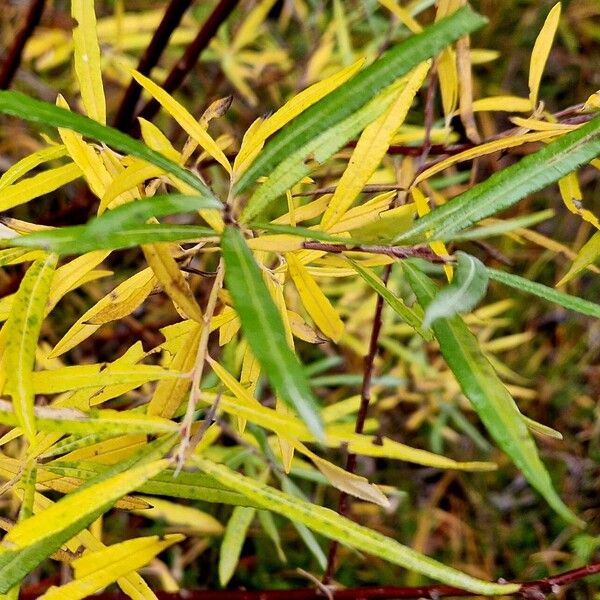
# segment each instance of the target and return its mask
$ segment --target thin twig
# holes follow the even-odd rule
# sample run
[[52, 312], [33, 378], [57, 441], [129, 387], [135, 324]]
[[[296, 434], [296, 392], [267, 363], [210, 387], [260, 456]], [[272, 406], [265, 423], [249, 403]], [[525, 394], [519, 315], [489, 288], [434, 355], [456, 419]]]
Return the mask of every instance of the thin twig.
[[45, 0], [32, 0], [29, 6], [23, 25], [16, 35], [0, 71], [0, 89], [8, 89], [20, 65], [24, 48], [28, 40], [40, 21], [45, 5]]
[[[136, 70], [144, 75], [149, 75], [158, 62], [167, 45], [172, 34], [179, 24], [184, 14], [191, 4], [193, 0], [171, 0], [165, 11], [164, 15], [149, 44], [140, 59]], [[133, 78], [123, 97], [114, 121], [114, 127], [126, 132], [129, 128], [135, 113], [135, 109], [141, 94], [141, 87]]]
[[[355, 433], [362, 434], [371, 398], [371, 384], [382, 323], [383, 297], [378, 294], [371, 332], [368, 353], [365, 358], [360, 403], [355, 425]], [[337, 552], [339, 543], [336, 539], [330, 543], [327, 566], [323, 578], [323, 584], [328, 585], [335, 573]], [[350, 502], [348, 494], [341, 492], [339, 498], [338, 513], [343, 516], [347, 514]], [[356, 453], [348, 452], [345, 469], [348, 473], [354, 474], [356, 467], [357, 457]], [[391, 272], [391, 265], [386, 265], [382, 277], [383, 286], [386, 286]]]
[[369, 245], [358, 245], [330, 243], [315, 241], [305, 241], [302, 248], [307, 249], [339, 254], [345, 252], [356, 252], [385, 255], [397, 259], [404, 259], [416, 257], [421, 258], [436, 263], [446, 263], [452, 260], [450, 256], [447, 257], [435, 255], [427, 246], [415, 246], [411, 247], [393, 246]]
[[[167, 77], [162, 87], [168, 92], [172, 93], [179, 87], [186, 77], [196, 64], [201, 54], [207, 47], [214, 36], [222, 24], [234, 10], [239, 2], [239, 0], [221, 0], [202, 26], [194, 40], [188, 45], [182, 57], [174, 66]], [[159, 107], [159, 103], [153, 99], [147, 103], [138, 115], [149, 120], [155, 115]]]
[[431, 132], [433, 127], [435, 111], [435, 102], [437, 82], [437, 63], [434, 62], [430, 70], [428, 77], [428, 84], [425, 103], [424, 114], [424, 127], [425, 131], [424, 140], [420, 157], [420, 163], [423, 164], [426, 160], [431, 150]]
[[206, 360], [210, 330], [210, 323], [213, 317], [218, 297], [218, 293], [222, 286], [224, 275], [224, 265], [221, 259], [216, 274], [207, 304], [206, 310], [203, 316], [203, 324], [192, 374], [192, 380], [186, 412], [181, 425], [181, 434], [182, 440], [177, 452], [177, 471], [181, 470], [186, 460], [193, 451], [194, 447], [190, 439], [194, 413], [199, 402], [201, 394], [200, 385]]

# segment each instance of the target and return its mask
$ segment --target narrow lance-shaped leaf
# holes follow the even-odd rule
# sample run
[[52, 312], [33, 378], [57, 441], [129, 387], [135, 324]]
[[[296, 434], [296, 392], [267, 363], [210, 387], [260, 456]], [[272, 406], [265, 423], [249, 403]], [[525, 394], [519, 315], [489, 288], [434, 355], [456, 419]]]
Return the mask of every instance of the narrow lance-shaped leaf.
[[562, 286], [576, 275], [597, 261], [600, 257], [600, 231], [597, 231], [579, 251], [571, 267], [565, 276], [558, 282], [557, 286]]
[[240, 193], [254, 183], [260, 176], [271, 173], [275, 167], [308, 141], [339, 123], [361, 108], [381, 90], [422, 62], [434, 56], [450, 43], [484, 25], [486, 20], [468, 7], [464, 7], [449, 17], [438, 22], [423, 32], [410, 38], [391, 49], [382, 57], [324, 98], [314, 104], [292, 121], [272, 138], [258, 157], [240, 178], [235, 187], [236, 193]]
[[218, 566], [219, 580], [221, 586], [226, 586], [234, 574], [249, 527], [256, 513], [256, 508], [238, 506], [234, 510], [227, 524], [224, 535], [219, 554], [219, 562]]
[[335, 342], [339, 341], [344, 332], [344, 325], [336, 310], [307, 270], [293, 253], [287, 253], [286, 259], [290, 276], [294, 283], [299, 294], [304, 307], [321, 331]]
[[54, 505], [17, 525], [4, 537], [0, 554], [0, 592], [5, 594], [11, 586], [33, 570], [42, 561], [108, 509], [120, 498], [140, 486], [148, 479], [164, 470], [169, 464], [169, 460], [163, 459], [134, 467], [115, 475], [109, 470], [110, 477], [101, 476], [99, 480], [64, 497]]
[[5, 370], [7, 391], [12, 397], [16, 415], [28, 438], [32, 440], [35, 435], [35, 430], [33, 372], [37, 345], [43, 319], [44, 311], [57, 261], [57, 256], [52, 254], [34, 262], [25, 275], [14, 300], [11, 312], [6, 324]]
[[394, 295], [373, 272], [352, 260], [346, 259], [368, 285], [381, 296], [392, 309], [422, 337], [427, 340], [432, 340], [431, 331], [423, 327], [421, 318], [399, 298]]
[[453, 234], [466, 228], [478, 221], [508, 208], [529, 194], [539, 190], [554, 182], [600, 155], [600, 116], [550, 143], [537, 152], [526, 157], [516, 164], [495, 173], [485, 181], [456, 197], [419, 220], [412, 228], [396, 237], [394, 243], [408, 244], [424, 240], [427, 232], [432, 231], [431, 239], [451, 239]]
[[561, 11], [561, 3], [558, 1], [550, 11], [536, 40], [531, 55], [529, 77], [528, 81], [529, 87], [529, 95], [532, 111], [536, 108], [540, 84], [544, 68], [546, 64], [559, 23]]
[[118, 150], [145, 160], [163, 169], [183, 182], [190, 185], [202, 195], [210, 198], [214, 198], [212, 191], [197, 177], [191, 172], [172, 161], [161, 154], [152, 150], [148, 146], [113, 128], [105, 126], [91, 119], [57, 106], [31, 98], [18, 92], [10, 91], [0, 91], [0, 112], [14, 116], [21, 119], [55, 127], [71, 129], [83, 135], [104, 143]]
[[309, 383], [301, 365], [287, 343], [282, 320], [262, 278], [262, 274], [240, 231], [230, 225], [224, 231], [221, 244], [226, 268], [225, 279], [250, 347], [267, 375], [277, 395], [298, 412], [311, 432], [319, 439], [324, 439], [323, 428], [317, 403], [312, 394]]
[[75, 571], [75, 579], [61, 586], [52, 586], [41, 596], [39, 600], [62, 600], [66, 598], [70, 600], [79, 600], [87, 597], [101, 590], [121, 577], [144, 566], [162, 551], [185, 538], [183, 534], [168, 534], [164, 536], [157, 535], [127, 540], [94, 552], [90, 552], [71, 562], [71, 566]]
[[[89, 225], [63, 227], [55, 229], [37, 232], [0, 241], [0, 245], [15, 247], [39, 248], [62, 255], [82, 254], [96, 250], [123, 249], [146, 244], [196, 240], [216, 235], [213, 230], [203, 226], [168, 224], [150, 224], [128, 225], [120, 229], [111, 231], [105, 230], [103, 223], [96, 225], [96, 221], [91, 221]], [[98, 236], [98, 228], [103, 232]]]
[[541, 284], [513, 274], [490, 268], [486, 268], [489, 278], [510, 287], [539, 297], [574, 311], [599, 319], [600, 317], [600, 305], [589, 301], [554, 289]]
[[81, 93], [81, 98], [85, 111], [88, 116], [104, 125], [106, 121], [106, 110], [104, 89], [102, 79], [100, 50], [97, 33], [95, 7], [94, 0], [71, 0], [71, 14], [76, 24], [73, 33], [74, 55], [74, 66]]
[[[460, 316], [456, 315], [450, 318], [440, 318], [432, 323], [432, 328], [446, 362], [454, 374], [463, 392], [472, 404], [489, 432], [499, 445], [510, 457], [526, 478], [542, 495], [554, 510], [569, 522], [581, 524], [579, 520], [562, 501], [554, 489], [548, 473], [538, 454], [537, 449], [518, 408], [513, 399], [489, 362], [480, 349], [476, 338], [469, 330]], [[426, 308], [435, 297], [437, 288], [430, 280], [407, 260], [403, 264], [403, 270], [419, 302]]]
[[384, 535], [357, 524], [332, 510], [306, 501], [282, 492], [255, 480], [237, 473], [227, 467], [194, 455], [191, 460], [203, 471], [213, 476], [225, 486], [246, 495], [266, 509], [284, 516], [296, 523], [300, 523], [329, 538], [381, 558], [395, 564], [421, 573], [450, 585], [482, 594], [493, 594], [514, 593], [520, 588], [520, 584], [498, 584], [483, 581], [444, 565]]
[[479, 302], [487, 292], [488, 276], [487, 269], [479, 259], [460, 251], [456, 253], [457, 259], [457, 266], [452, 283], [440, 290], [426, 308], [422, 326], [428, 327], [437, 319], [470, 312]]

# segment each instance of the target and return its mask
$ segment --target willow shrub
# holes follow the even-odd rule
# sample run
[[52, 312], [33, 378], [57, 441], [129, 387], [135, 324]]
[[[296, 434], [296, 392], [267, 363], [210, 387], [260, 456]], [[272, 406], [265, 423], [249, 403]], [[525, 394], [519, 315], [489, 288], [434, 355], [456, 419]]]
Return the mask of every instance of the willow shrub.
[[[178, 534], [134, 538], [104, 546], [99, 537], [99, 518], [113, 508], [189, 525], [198, 538], [223, 537], [218, 574], [223, 585], [232, 577], [249, 528], [255, 517], [285, 558], [273, 514], [289, 519], [323, 568], [324, 554], [312, 532], [442, 582], [482, 594], [515, 593], [520, 585], [487, 582], [443, 564], [306, 498], [292, 480], [302, 476], [386, 508], [397, 489], [378, 485], [327, 460], [325, 449], [346, 446], [353, 453], [445, 469], [484, 471], [497, 468], [493, 461], [463, 462], [368, 433], [356, 432], [346, 418], [358, 411], [358, 397], [331, 400], [318, 391], [295, 346], [299, 342], [330, 344], [330, 353], [367, 351], [351, 327], [352, 315], [340, 300], [346, 289], [361, 289], [363, 297], [380, 295], [402, 333], [402, 344], [438, 347], [456, 383], [489, 434], [538, 493], [567, 524], [583, 525], [556, 492], [530, 431], [558, 437], [559, 433], [524, 416], [467, 317], [486, 296], [489, 280], [548, 301], [593, 318], [600, 317], [600, 306], [509, 272], [486, 267], [478, 258], [456, 249], [463, 241], [505, 235], [552, 217], [552, 211], [489, 219], [557, 181], [568, 208], [598, 228], [597, 218], [578, 203], [577, 169], [600, 155], [600, 117], [592, 116], [597, 104], [592, 97], [579, 113], [591, 117], [566, 127], [538, 106], [539, 84], [561, 11], [553, 8], [535, 43], [527, 97], [483, 98], [475, 109], [534, 113], [528, 118], [515, 117], [519, 129], [420, 168], [410, 156], [401, 160], [399, 187], [373, 195], [368, 186], [386, 164], [388, 151], [402, 133], [416, 130], [405, 125], [436, 61], [446, 117], [457, 111], [460, 78], [452, 45], [486, 24], [484, 18], [465, 6], [423, 29], [411, 16], [405, 23], [415, 31], [374, 60], [354, 62], [291, 97], [278, 111], [251, 124], [232, 155], [227, 135], [214, 139], [207, 131], [209, 120], [222, 119], [229, 102], [217, 100], [198, 121], [185, 106], [140, 72], [130, 73], [190, 138], [180, 150], [151, 122], [140, 120], [142, 142], [107, 126], [100, 48], [93, 1], [74, 2], [73, 61], [84, 115], [72, 110], [60, 95], [55, 106], [16, 92], [0, 92], [0, 112], [45, 127], [45, 145], [11, 167], [0, 179], [0, 208], [7, 211], [82, 178], [99, 201], [97, 216], [80, 225], [50, 227], [4, 217], [0, 265], [28, 265], [18, 290], [0, 301], [2, 351], [0, 420], [7, 428], [1, 442], [0, 469], [21, 512], [0, 544], [0, 593], [15, 593], [22, 579], [49, 559], [70, 563], [75, 579], [46, 593], [47, 597], [80, 598], [115, 582], [131, 597], [155, 597], [136, 570], [185, 536]], [[72, 364], [78, 346], [104, 326], [139, 313], [157, 293], [172, 301], [174, 321], [161, 329], [163, 341], [149, 350], [137, 340], [111, 362]], [[86, 309], [51, 348], [41, 333], [60, 300], [74, 290], [112, 274], [98, 267], [116, 250], [139, 249], [146, 263], [135, 274], [119, 274], [120, 282]], [[542, 148], [446, 201], [430, 182], [455, 165], [529, 142], [543, 142]], [[590, 266], [599, 254], [597, 232], [576, 258], [565, 281]], [[197, 507], [197, 501], [234, 506], [227, 525]], [[324, 180], [333, 171], [335, 185], [300, 202], [294, 194]], [[261, 2], [249, 19], [258, 27], [270, 3]], [[417, 129], [417, 137], [450, 135], [444, 128]], [[190, 159], [198, 149], [198, 165], [213, 172], [210, 186]], [[399, 292], [387, 287], [381, 272], [391, 268]], [[238, 441], [222, 446], [223, 435]]]

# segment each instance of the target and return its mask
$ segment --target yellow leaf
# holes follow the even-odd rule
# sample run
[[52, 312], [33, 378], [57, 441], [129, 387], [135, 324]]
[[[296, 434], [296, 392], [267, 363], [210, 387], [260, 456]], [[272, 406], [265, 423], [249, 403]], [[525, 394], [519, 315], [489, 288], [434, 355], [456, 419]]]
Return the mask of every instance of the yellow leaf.
[[584, 269], [589, 268], [600, 258], [600, 231], [597, 231], [580, 250], [576, 256], [574, 261], [566, 275], [557, 283], [557, 288], [563, 285]]
[[100, 215], [108, 207], [114, 208], [111, 204], [117, 197], [126, 192], [131, 191], [138, 195], [137, 186], [147, 180], [163, 176], [166, 173], [161, 169], [144, 161], [136, 159], [120, 173], [114, 177], [101, 199], [101, 203], [98, 211]]
[[364, 242], [373, 243], [388, 242], [402, 232], [407, 230], [412, 225], [416, 209], [415, 204], [406, 204], [395, 208], [377, 213], [372, 211], [369, 217], [375, 216], [375, 219], [371, 220], [364, 225], [352, 229], [352, 234], [354, 238]]
[[286, 259], [290, 275], [298, 291], [303, 305], [320, 330], [328, 337], [337, 342], [343, 334], [344, 330], [344, 325], [336, 311], [310, 274], [294, 254], [288, 253]]
[[231, 51], [235, 52], [255, 40], [262, 24], [275, 3], [275, 0], [261, 0], [241, 22], [242, 23], [237, 32], [231, 46]]
[[181, 154], [173, 146], [170, 141], [157, 126], [141, 117], [138, 117], [142, 137], [145, 143], [151, 148], [163, 154], [175, 162], [181, 162]]
[[134, 70], [130, 71], [135, 80], [154, 97], [188, 134], [205, 150], [231, 174], [231, 166], [227, 158], [212, 138], [188, 111], [168, 93], [148, 78]]
[[532, 109], [530, 100], [528, 99], [515, 96], [491, 96], [493, 97], [484, 98], [473, 101], [473, 111], [477, 112], [488, 111], [523, 112], [530, 112]]
[[60, 586], [52, 586], [39, 598], [45, 600], [79, 600], [92, 595], [131, 572], [145, 565], [161, 552], [172, 545], [186, 538], [180, 534], [167, 534], [163, 536], [157, 535], [137, 538], [109, 546], [99, 551], [87, 553], [82, 557], [74, 560], [71, 564], [75, 571], [75, 580]]
[[600, 110], [600, 90], [590, 96], [586, 101], [582, 109], [582, 112], [591, 112], [596, 110]]
[[543, 131], [554, 132], [557, 134], [564, 132], [571, 131], [577, 128], [577, 125], [562, 124], [558, 123], [554, 123], [532, 118], [510, 117], [510, 121], [516, 125], [533, 131]]
[[557, 135], [560, 132], [552, 131], [542, 131], [504, 138], [485, 143], [445, 159], [427, 169], [418, 175], [414, 182], [415, 186], [453, 165], [463, 161], [469, 160], [508, 148], [517, 146], [528, 143], [546, 140]]
[[[77, 166], [79, 167], [92, 191], [97, 197], [101, 198], [110, 184], [112, 179], [103, 162], [93, 147], [85, 142], [80, 134], [66, 128], [58, 128], [59, 134], [69, 154]], [[56, 105], [62, 108], [69, 109], [69, 106], [61, 95], [58, 95]]]
[[[428, 199], [419, 188], [415, 186], [411, 190], [411, 195], [415, 203], [418, 215], [421, 217], [429, 213], [430, 211], [429, 203]], [[430, 246], [434, 253], [439, 256], [448, 256], [448, 252], [444, 243], [440, 241], [431, 241]], [[444, 270], [447, 277], [448, 281], [452, 281], [453, 269], [452, 265], [444, 265]]]
[[441, 96], [443, 109], [447, 125], [455, 110], [458, 102], [459, 88], [459, 82], [455, 51], [450, 47], [443, 50], [439, 56], [437, 65]]
[[47, 371], [39, 371], [32, 374], [32, 381], [35, 392], [41, 394], [50, 394], [90, 387], [103, 387], [107, 385], [133, 384], [138, 386], [149, 381], [184, 377], [183, 373], [173, 370], [169, 370], [157, 365], [118, 365], [113, 364], [110, 369], [102, 369], [103, 364], [79, 365], [67, 366]]
[[352, 208], [346, 212], [339, 222], [332, 226], [329, 232], [332, 233], [353, 232], [361, 227], [370, 225], [375, 222], [380, 218], [380, 214], [389, 210], [390, 204], [397, 192], [391, 191], [376, 196], [370, 200], [364, 203]]
[[538, 100], [539, 88], [542, 76], [558, 26], [561, 12], [561, 3], [558, 1], [550, 11], [536, 40], [531, 54], [528, 85], [529, 85], [529, 97], [532, 109], [535, 109]]
[[[148, 414], [161, 416], [167, 418], [173, 417], [184, 400], [191, 384], [189, 377], [173, 380], [164, 380], [159, 382], [148, 406]], [[194, 366], [201, 333], [201, 325], [195, 322], [191, 322], [191, 329], [184, 334], [181, 344], [169, 365], [171, 369], [183, 372], [190, 372]]]
[[381, 5], [385, 7], [397, 17], [399, 21], [405, 25], [412, 33], [418, 33], [422, 31], [422, 27], [420, 25], [411, 15], [409, 11], [399, 6], [396, 0], [378, 0]]
[[147, 435], [136, 433], [134, 434], [129, 434], [106, 440], [77, 449], [61, 457], [61, 460], [76, 462], [83, 461], [91, 461], [103, 464], [116, 464], [129, 458], [147, 445]]
[[64, 145], [54, 145], [29, 154], [8, 168], [0, 178], [0, 190], [4, 189], [41, 164], [62, 157], [67, 153]]
[[123, 282], [98, 302], [81, 317], [76, 322], [56, 345], [49, 355], [50, 359], [56, 357], [71, 349], [91, 335], [104, 323], [115, 318], [119, 318], [133, 312], [144, 300], [150, 293], [157, 282], [151, 268], [146, 268]]
[[271, 235], [261, 235], [257, 237], [248, 239], [248, 245], [252, 250], [283, 253], [301, 249], [307, 238], [288, 234], [275, 234]]
[[247, 404], [259, 404], [246, 387], [239, 382], [220, 364], [209, 356], [207, 356], [207, 361], [216, 375], [235, 397]]
[[8, 548], [13, 551], [38, 543], [81, 521], [86, 514], [91, 514], [104, 507], [111, 504], [164, 470], [169, 466], [170, 460], [162, 459], [146, 464], [140, 465], [100, 482], [91, 485], [75, 493], [63, 497], [60, 501], [30, 518], [14, 526], [3, 539], [2, 544], [5, 553]]
[[87, 116], [101, 123], [106, 125], [106, 109], [100, 62], [100, 51], [96, 29], [95, 0], [71, 0], [71, 14], [77, 25], [73, 31], [74, 56], [75, 70], [79, 85], [83, 106]]
[[349, 472], [320, 457], [311, 451], [304, 445], [298, 442], [294, 445], [296, 449], [310, 458], [319, 470], [334, 487], [346, 493], [356, 497], [376, 504], [385, 508], [391, 506], [387, 498], [376, 485], [372, 484], [364, 477]]
[[223, 532], [223, 525], [211, 515], [196, 508], [179, 504], [162, 499], [148, 496], [139, 497], [149, 503], [150, 508], [134, 511], [141, 516], [157, 521], [165, 521], [168, 525], [183, 526], [190, 529], [197, 535], [210, 536], [220, 536]]
[[47, 170], [31, 177], [24, 179], [4, 188], [0, 196], [0, 211], [4, 211], [16, 206], [26, 203], [33, 199], [56, 190], [81, 176], [82, 172], [80, 168], [74, 163], [70, 163], [65, 165]]
[[266, 139], [313, 104], [337, 88], [357, 73], [364, 64], [364, 59], [360, 59], [352, 65], [343, 69], [331, 76], [307, 88], [294, 96], [270, 117], [264, 121], [258, 120], [251, 125], [246, 134], [239, 152], [235, 159], [234, 168], [236, 176], [242, 173], [250, 164], [262, 147]]
[[[297, 224], [303, 221], [310, 220], [323, 213], [329, 203], [331, 196], [330, 194], [326, 194], [315, 200], [301, 207], [295, 207], [294, 212], [294, 217]], [[291, 215], [289, 212], [273, 220], [272, 223], [277, 224], [291, 224]]]
[[[118, 579], [117, 583], [122, 590], [133, 600], [157, 600], [156, 596], [141, 577], [141, 576], [134, 571], [126, 574]], [[72, 551], [77, 552], [82, 546], [92, 552], [96, 552], [104, 549], [107, 547], [87, 529], [83, 529], [71, 541], [66, 544]], [[54, 503], [41, 494], [37, 493], [35, 497], [34, 509], [35, 513], [44, 510]]]
[[35, 360], [35, 353], [43, 319], [44, 310], [57, 260], [57, 255], [51, 254], [44, 258], [36, 260], [27, 271], [16, 294], [11, 313], [6, 324], [6, 335], [4, 365], [6, 376], [5, 389], [12, 396], [15, 412], [22, 427], [31, 442], [34, 438], [36, 429], [34, 411], [34, 388], [32, 378]]
[[388, 149], [394, 134], [402, 124], [413, 102], [415, 95], [421, 86], [430, 66], [429, 61], [417, 66], [406, 79], [406, 83], [389, 108], [363, 131], [352, 154], [350, 161], [339, 182], [332, 198], [322, 218], [321, 227], [327, 230], [338, 222], [352, 204], [379, 165]]
[[233, 172], [234, 174], [233, 178], [237, 178], [249, 165], [256, 157], [264, 145], [264, 139], [260, 137], [261, 125], [265, 119], [257, 118], [246, 131], [241, 142], [240, 148], [234, 160]]
[[[578, 254], [565, 245], [536, 231], [528, 229], [520, 228], [514, 231], [514, 233], [557, 254], [562, 254], [572, 260], [576, 260], [583, 250], [583, 247]], [[589, 262], [585, 267], [595, 273], [600, 274], [600, 269]], [[556, 285], [559, 286], [566, 282], [566, 276]]]
[[288, 310], [287, 312], [290, 325], [293, 335], [298, 338], [309, 343], [318, 344], [316, 343], [321, 343], [325, 340], [312, 328], [306, 322], [298, 313]]
[[376, 457], [385, 457], [391, 459], [401, 460], [437, 468], [473, 471], [488, 471], [497, 469], [497, 464], [490, 462], [458, 462], [444, 456], [435, 454], [419, 449], [413, 448], [387, 438], [383, 438], [380, 443], [375, 444], [375, 438], [369, 436], [356, 434], [346, 434], [349, 452]]
[[190, 318], [198, 322], [202, 323], [203, 319], [202, 312], [187, 282], [170, 252], [170, 244], [155, 244], [153, 245], [142, 245], [142, 249], [147, 262], [152, 269], [156, 277], [163, 286], [164, 290], [174, 303], [178, 307]]
[[94, 251], [78, 257], [57, 269], [53, 276], [49, 295], [45, 310], [46, 316], [66, 294], [82, 284], [87, 278], [91, 271], [109, 255], [111, 251]]

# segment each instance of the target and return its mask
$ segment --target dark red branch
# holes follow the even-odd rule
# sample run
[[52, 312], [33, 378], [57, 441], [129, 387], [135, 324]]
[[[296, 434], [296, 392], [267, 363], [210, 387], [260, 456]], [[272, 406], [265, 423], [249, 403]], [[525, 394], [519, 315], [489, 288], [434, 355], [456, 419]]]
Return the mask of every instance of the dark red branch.
[[397, 259], [403, 259], [416, 257], [425, 259], [431, 262], [442, 263], [448, 262], [452, 258], [435, 255], [427, 246], [415, 246], [411, 247], [372, 245], [357, 245], [320, 242], [318, 241], [307, 241], [303, 243], [303, 248], [339, 254], [345, 252], [359, 252], [385, 255]]
[[[256, 590], [201, 590], [195, 591], [183, 590], [179, 593], [155, 592], [159, 600], [326, 600], [324, 592], [317, 588], [304, 588], [302, 589]], [[383, 600], [429, 598], [470, 597], [478, 595], [458, 588], [442, 585], [432, 585], [416, 587], [377, 587], [337, 589], [329, 588], [331, 596], [335, 600]], [[523, 583], [518, 591], [505, 595], [533, 600], [545, 598], [545, 594], [556, 593], [566, 586], [596, 574], [600, 574], [600, 562], [592, 564], [556, 575]], [[105, 593], [92, 596], [93, 600], [126, 600], [127, 596], [122, 593]], [[26, 587], [20, 594], [21, 600], [33, 600], [42, 593], [37, 589], [30, 593]]]
[[[173, 93], [179, 87], [186, 77], [196, 64], [201, 54], [206, 48], [220, 27], [233, 11], [240, 0], [221, 0], [201, 28], [196, 37], [187, 47], [181, 59], [174, 65], [162, 87], [168, 92]], [[158, 102], [152, 98], [144, 107], [138, 115], [149, 120], [155, 115], [159, 107]]]
[[[191, 4], [193, 0], [171, 0], [156, 31], [138, 63], [137, 70], [144, 75], [149, 75], [152, 69], [158, 62], [167, 45], [172, 34], [179, 24], [184, 14]], [[118, 110], [114, 122], [114, 127], [126, 132], [130, 127], [141, 92], [141, 87], [133, 78], [125, 93]]]
[[24, 48], [28, 40], [40, 21], [45, 5], [45, 0], [32, 0], [29, 6], [23, 25], [16, 35], [10, 50], [9, 50], [0, 70], [0, 89], [8, 89], [20, 65]]
[[[364, 360], [364, 367], [361, 391], [361, 399], [355, 425], [355, 433], [362, 434], [366, 420], [371, 397], [371, 384], [382, 324], [383, 297], [378, 294], [371, 332], [368, 352]], [[323, 578], [323, 583], [328, 584], [334, 576], [336, 568], [336, 560], [339, 544], [338, 540], [332, 540], [329, 549], [327, 566]], [[348, 494], [342, 491], [339, 496], [338, 513], [343, 516], [347, 515], [350, 500]], [[357, 457], [356, 453], [348, 452], [346, 462], [345, 470], [353, 474], [356, 469]], [[391, 270], [391, 265], [386, 265], [382, 276], [383, 284], [387, 285]]]

